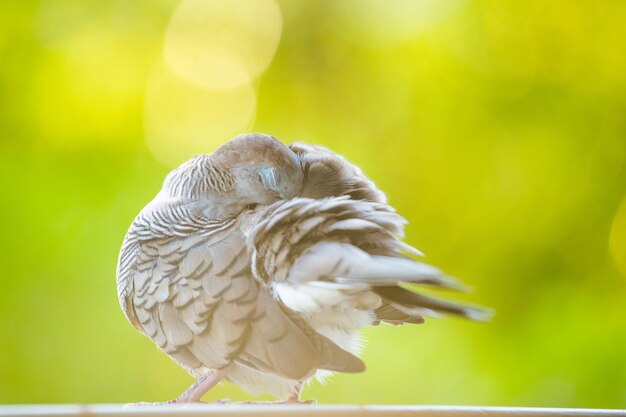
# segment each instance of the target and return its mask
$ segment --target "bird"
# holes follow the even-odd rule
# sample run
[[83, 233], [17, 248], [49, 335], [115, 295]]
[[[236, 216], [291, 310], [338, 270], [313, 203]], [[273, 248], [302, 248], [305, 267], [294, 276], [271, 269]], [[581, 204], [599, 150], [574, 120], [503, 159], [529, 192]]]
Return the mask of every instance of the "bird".
[[117, 265], [117, 288], [120, 305], [129, 322], [197, 380], [183, 394], [162, 404], [199, 402], [202, 396], [222, 380], [230, 381], [252, 395], [270, 394], [281, 402], [298, 403], [305, 383], [314, 378], [323, 379], [336, 372], [357, 373], [366, 370], [359, 356], [361, 348], [360, 329], [381, 324], [423, 324], [425, 316], [451, 314], [475, 320], [487, 320], [491, 312], [480, 307], [445, 300], [421, 293], [419, 288], [440, 287], [459, 291], [466, 287], [422, 259], [423, 253], [402, 241], [406, 220], [387, 203], [386, 195], [355, 165], [325, 147], [298, 142], [287, 145], [272, 136], [255, 132], [236, 136], [208, 154], [196, 155], [165, 176], [161, 191], [137, 214], [124, 238]]

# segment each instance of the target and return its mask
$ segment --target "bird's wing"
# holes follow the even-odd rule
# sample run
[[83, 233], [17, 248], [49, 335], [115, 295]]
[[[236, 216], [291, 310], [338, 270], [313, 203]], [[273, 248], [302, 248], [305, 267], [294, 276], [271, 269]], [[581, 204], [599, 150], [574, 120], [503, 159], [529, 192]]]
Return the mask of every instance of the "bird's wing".
[[290, 145], [290, 149], [298, 156], [304, 173], [303, 186], [299, 196], [306, 198], [318, 198], [347, 196], [355, 200], [364, 200], [384, 204], [386, 203], [386, 197], [384, 193], [355, 165], [346, 160], [343, 156], [321, 146], [297, 142]]
[[296, 380], [308, 377], [319, 368], [359, 372], [363, 367], [362, 362], [346, 352], [340, 353], [343, 362], [329, 360], [335, 346], [324, 338], [297, 324], [284, 313], [263, 285], [252, 276], [244, 235], [239, 230], [238, 218], [219, 222], [211, 221], [192, 215], [183, 208], [166, 207], [140, 214], [131, 227], [123, 246], [118, 268], [118, 290], [122, 307], [130, 321], [162, 349], [188, 370], [202, 368], [221, 368], [233, 362], [261, 371]]
[[313, 313], [330, 305], [351, 302], [354, 307], [374, 310], [379, 320], [394, 324], [422, 322], [422, 315], [434, 312], [452, 313], [475, 319], [482, 318], [484, 312], [479, 309], [426, 296], [403, 288], [402, 283], [454, 288], [459, 286], [456, 281], [442, 274], [439, 269], [405, 256], [407, 252], [417, 253], [413, 248], [402, 242], [397, 237], [402, 231], [405, 220], [386, 205], [340, 197], [319, 200], [303, 198], [282, 202], [257, 210], [255, 225], [248, 230], [248, 242], [253, 254], [253, 270], [258, 277], [269, 284], [275, 295], [288, 307], [301, 313]]

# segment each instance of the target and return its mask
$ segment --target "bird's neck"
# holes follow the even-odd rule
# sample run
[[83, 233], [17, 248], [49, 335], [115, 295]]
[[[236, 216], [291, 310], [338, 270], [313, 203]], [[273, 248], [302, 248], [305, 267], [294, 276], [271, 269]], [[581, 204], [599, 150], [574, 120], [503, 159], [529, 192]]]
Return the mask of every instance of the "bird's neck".
[[162, 190], [145, 209], [152, 210], [162, 208], [167, 206], [174, 207], [184, 207], [188, 212], [198, 216], [202, 216], [208, 220], [218, 220], [229, 219], [235, 217], [243, 211], [250, 203], [242, 198], [237, 196], [233, 193], [220, 193], [210, 194], [197, 198], [182, 198], [179, 196], [172, 196]]

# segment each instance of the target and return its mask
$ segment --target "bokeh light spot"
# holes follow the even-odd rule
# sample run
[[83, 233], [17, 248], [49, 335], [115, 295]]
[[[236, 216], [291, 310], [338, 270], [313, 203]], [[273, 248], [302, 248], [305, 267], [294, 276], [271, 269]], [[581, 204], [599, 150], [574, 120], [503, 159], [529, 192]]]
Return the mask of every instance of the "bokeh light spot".
[[190, 83], [175, 76], [162, 64], [157, 64], [150, 77], [146, 94], [144, 121], [145, 133], [148, 147], [159, 161], [167, 166], [176, 166], [194, 154], [210, 152], [230, 138], [250, 129], [254, 118], [256, 105], [256, 94], [251, 84], [247, 84], [235, 89], [225, 90], [217, 90], [209, 89]]
[[167, 65], [179, 76], [189, 81], [211, 88], [235, 88], [246, 84], [258, 77], [270, 64], [279, 42], [282, 28], [282, 18], [279, 6], [272, 0], [237, 0], [225, 2], [212, 0], [185, 0], [177, 8], [171, 20], [165, 37], [164, 54]]
[[371, 45], [382, 45], [394, 42], [409, 40], [418, 37], [439, 24], [464, 4], [466, 0], [455, 0], [444, 2], [433, 0], [395, 0], [391, 8], [389, 3], [375, 0], [345, 0], [337, 3], [339, 23], [334, 25], [340, 35], [349, 37], [353, 42]]

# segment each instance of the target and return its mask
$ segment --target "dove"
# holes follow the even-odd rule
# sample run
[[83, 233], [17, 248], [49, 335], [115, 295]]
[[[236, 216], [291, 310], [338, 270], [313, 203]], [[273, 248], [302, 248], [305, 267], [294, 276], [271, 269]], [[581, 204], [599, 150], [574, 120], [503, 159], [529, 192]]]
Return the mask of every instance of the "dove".
[[167, 175], [160, 191], [134, 219], [123, 241], [117, 268], [117, 289], [121, 307], [128, 321], [192, 376], [196, 382], [171, 403], [198, 402], [205, 393], [224, 379], [255, 395], [266, 393], [286, 402], [299, 402], [303, 385], [312, 378], [322, 379], [335, 372], [356, 373], [366, 370], [360, 358], [360, 329], [383, 323], [394, 325], [423, 323], [425, 316], [447, 313], [482, 321], [490, 314], [484, 309], [419, 294], [417, 286], [458, 289], [462, 286], [435, 267], [415, 259], [423, 254], [401, 240], [406, 220], [387, 204], [386, 196], [362, 171], [343, 157], [321, 146], [296, 143], [289, 146], [266, 134], [244, 134], [231, 139], [210, 154], [197, 155]]

